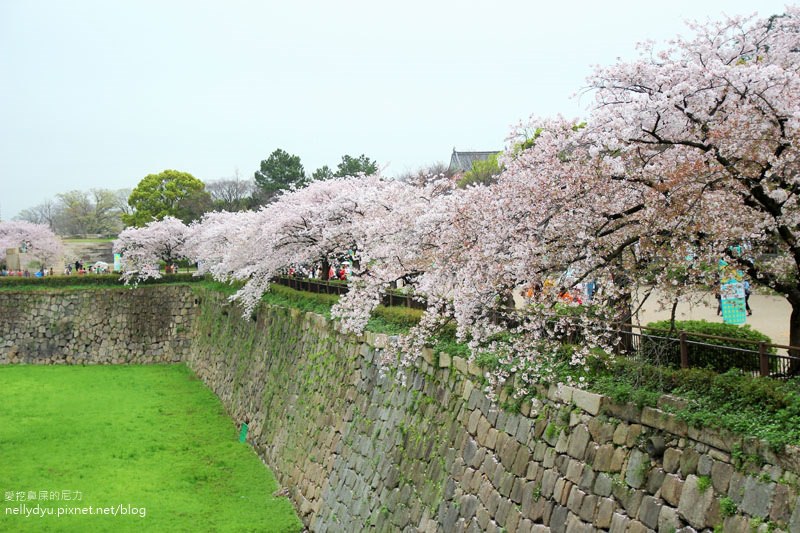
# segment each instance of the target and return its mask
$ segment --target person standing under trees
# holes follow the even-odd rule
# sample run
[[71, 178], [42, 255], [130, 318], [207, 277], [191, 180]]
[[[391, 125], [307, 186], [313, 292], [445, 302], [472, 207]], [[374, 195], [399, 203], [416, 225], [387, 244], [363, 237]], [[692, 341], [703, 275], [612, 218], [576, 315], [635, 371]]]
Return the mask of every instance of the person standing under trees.
[[751, 292], [751, 288], [750, 284], [748, 280], [743, 281], [745, 296], [745, 303], [747, 315], [750, 316], [752, 315], [752, 311], [749, 305], [749, 300]]

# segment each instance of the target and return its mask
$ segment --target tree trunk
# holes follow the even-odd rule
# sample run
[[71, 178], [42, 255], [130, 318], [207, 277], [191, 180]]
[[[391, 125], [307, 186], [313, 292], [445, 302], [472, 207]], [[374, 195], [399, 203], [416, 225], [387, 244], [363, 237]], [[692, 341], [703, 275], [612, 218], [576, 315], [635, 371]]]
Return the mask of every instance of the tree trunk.
[[622, 353], [633, 353], [633, 341], [632, 328], [630, 325], [632, 321], [632, 316], [633, 300], [632, 293], [625, 291], [615, 303], [614, 306], [617, 310], [617, 314], [616, 319], [619, 325], [619, 330], [621, 334], [618, 345], [618, 350]]
[[[790, 324], [789, 328], [790, 332], [789, 345], [800, 347], [800, 298], [794, 298], [790, 295], [788, 299], [792, 307], [792, 311], [790, 317]], [[790, 350], [788, 354], [798, 359], [791, 359], [787, 373], [791, 376], [795, 376], [800, 375], [800, 350]]]
[[329, 280], [330, 263], [327, 257], [322, 261], [320, 276], [320, 278], [323, 282]]

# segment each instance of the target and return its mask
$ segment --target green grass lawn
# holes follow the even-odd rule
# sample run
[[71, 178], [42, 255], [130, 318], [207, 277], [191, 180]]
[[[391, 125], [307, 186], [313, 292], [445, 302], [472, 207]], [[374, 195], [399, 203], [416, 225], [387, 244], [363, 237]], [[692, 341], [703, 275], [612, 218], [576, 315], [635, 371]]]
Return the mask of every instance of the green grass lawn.
[[[303, 528], [288, 499], [271, 497], [279, 486], [249, 445], [239, 443], [236, 425], [226, 414], [218, 398], [183, 365], [154, 365], [150, 366], [0, 366], [0, 531], [229, 531], [296, 532]], [[98, 508], [116, 515], [74, 514], [81, 512], [99, 513]], [[14, 514], [39, 511], [44, 510], [45, 516]], [[53, 501], [56, 492], [62, 499]]]

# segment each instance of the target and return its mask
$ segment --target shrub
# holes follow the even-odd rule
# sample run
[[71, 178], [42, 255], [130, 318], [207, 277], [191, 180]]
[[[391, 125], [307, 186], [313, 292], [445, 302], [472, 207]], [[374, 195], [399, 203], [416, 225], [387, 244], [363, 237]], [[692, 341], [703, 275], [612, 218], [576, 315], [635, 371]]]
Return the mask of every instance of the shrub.
[[379, 304], [373, 312], [373, 315], [382, 319], [387, 322], [400, 326], [405, 329], [409, 329], [417, 325], [422, 317], [423, 311], [416, 309], [405, 307], [387, 307]]
[[[640, 350], [646, 360], [663, 365], [680, 367], [680, 350], [679, 335], [681, 331], [687, 332], [687, 347], [689, 363], [692, 367], [710, 368], [722, 374], [732, 368], [737, 368], [747, 371], [759, 371], [758, 342], [771, 343], [771, 339], [762, 333], [745, 326], [708, 322], [704, 320], [675, 321], [672, 332], [670, 320], [649, 323], [647, 327], [657, 331], [647, 331], [641, 338]], [[726, 339], [713, 339], [691, 335], [695, 333], [728, 338]], [[770, 362], [773, 371], [777, 368], [777, 360], [771, 357]], [[770, 348], [769, 353], [776, 353], [775, 348]]]

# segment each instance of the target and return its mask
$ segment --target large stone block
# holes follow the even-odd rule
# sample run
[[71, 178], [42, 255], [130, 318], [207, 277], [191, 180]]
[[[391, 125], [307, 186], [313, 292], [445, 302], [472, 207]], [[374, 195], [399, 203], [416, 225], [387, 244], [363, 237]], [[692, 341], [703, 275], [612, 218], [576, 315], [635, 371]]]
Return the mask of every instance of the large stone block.
[[637, 449], [633, 449], [629, 455], [625, 478], [626, 483], [630, 486], [638, 489], [644, 487], [650, 468], [650, 457], [646, 454]]
[[690, 427], [688, 434], [689, 438], [708, 445], [720, 450], [727, 452], [742, 445], [742, 437], [724, 429], [706, 427], [700, 428]]
[[567, 479], [575, 484], [579, 484], [583, 473], [584, 464], [578, 460], [572, 459], [568, 462], [565, 476]]
[[680, 467], [680, 462], [682, 454], [682, 451], [674, 448], [666, 448], [663, 458], [663, 467], [666, 472], [671, 473], [676, 473]]
[[647, 491], [651, 494], [656, 494], [660, 490], [664, 480], [666, 474], [662, 468], [652, 468], [648, 474], [647, 478], [646, 487]]
[[678, 507], [683, 489], [683, 481], [679, 476], [671, 474], [667, 474], [664, 479], [661, 488], [661, 497], [673, 507]]
[[519, 423], [518, 428], [515, 434], [515, 437], [520, 444], [527, 445], [531, 436], [531, 431], [533, 422], [531, 419], [524, 417], [519, 417]]
[[602, 406], [605, 412], [612, 416], [627, 422], [639, 423], [641, 419], [641, 409], [634, 404], [628, 403], [620, 404], [612, 402], [607, 402]]
[[525, 477], [531, 457], [530, 450], [525, 446], [519, 446], [512, 465], [511, 470], [513, 474], [519, 477]]
[[630, 518], [620, 513], [614, 513], [612, 517], [611, 525], [609, 531], [611, 533], [624, 533], [628, 530], [628, 526], [630, 522]]
[[685, 478], [688, 476], [696, 473], [700, 455], [697, 452], [694, 448], [687, 448], [682, 454], [680, 458], [680, 473]]
[[567, 503], [566, 505], [573, 513], [578, 514], [586, 494], [576, 486], [573, 486], [568, 497]]
[[596, 452], [593, 467], [596, 471], [605, 472], [611, 472], [612, 461], [616, 449], [613, 444], [607, 444], [599, 447]]
[[592, 415], [599, 415], [604, 400], [604, 396], [576, 388], [572, 392], [572, 400], [576, 406], [582, 409]]
[[585, 451], [590, 439], [590, 435], [586, 426], [581, 424], [581, 425], [576, 426], [569, 437], [569, 439], [566, 450], [567, 454], [576, 459], [583, 460], [585, 455]]
[[614, 433], [617, 428], [612, 424], [604, 421], [599, 418], [595, 417], [588, 422], [588, 427], [592, 440], [598, 444], [605, 444], [612, 441]]
[[684, 484], [678, 508], [679, 515], [694, 527], [700, 529], [706, 527], [706, 516], [711, 506], [713, 498], [713, 491], [710, 486], [702, 490], [699, 484], [699, 478], [693, 475], [689, 475]]
[[796, 494], [794, 490], [791, 490], [786, 484], [777, 484], [773, 495], [771, 509], [769, 519], [774, 522], [784, 524], [788, 523], [791, 518], [791, 514], [792, 510], [790, 506]]
[[668, 506], [662, 506], [658, 521], [658, 527], [656, 528], [658, 532], [671, 532], [679, 530], [681, 523], [680, 519], [676, 510]]
[[753, 477], [747, 477], [745, 481], [745, 490], [744, 497], [739, 508], [746, 513], [761, 518], [765, 518], [769, 516], [771, 500], [776, 486], [775, 482], [762, 482]]
[[591, 494], [587, 494], [584, 498], [580, 509], [578, 514], [581, 520], [588, 523], [593, 523], [595, 514], [598, 504], [599, 498], [595, 495]]
[[721, 494], [727, 494], [729, 486], [734, 470], [732, 465], [718, 461], [714, 461], [711, 467], [711, 478], [714, 489]]
[[597, 474], [593, 490], [595, 494], [604, 497], [610, 496], [612, 493], [613, 484], [613, 480], [608, 474], [604, 473]]
[[572, 398], [573, 392], [577, 389], [563, 384], [552, 384], [547, 393], [548, 398], [553, 401], [560, 402], [568, 404], [572, 402]]
[[657, 529], [660, 515], [663, 505], [659, 500], [651, 496], [646, 496], [642, 499], [637, 518], [643, 523], [651, 529]]
[[679, 420], [673, 415], [660, 410], [648, 407], [643, 407], [641, 415], [641, 423], [650, 427], [665, 431], [675, 435], [684, 437], [688, 435], [688, 427], [686, 423]]

